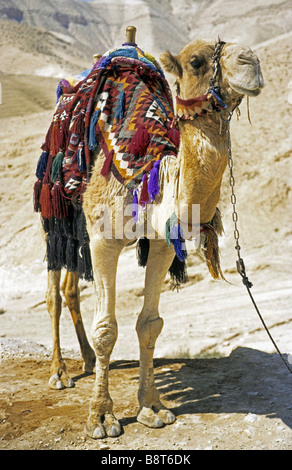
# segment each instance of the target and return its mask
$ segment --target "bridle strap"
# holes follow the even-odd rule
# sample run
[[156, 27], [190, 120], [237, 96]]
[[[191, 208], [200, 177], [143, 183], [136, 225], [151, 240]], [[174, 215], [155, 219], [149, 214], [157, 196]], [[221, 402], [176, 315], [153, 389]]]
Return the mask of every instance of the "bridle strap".
[[215, 43], [215, 47], [214, 52], [212, 56], [213, 68], [213, 72], [212, 76], [209, 81], [209, 84], [210, 88], [218, 88], [217, 92], [219, 89], [219, 84], [218, 77], [220, 69], [220, 60], [223, 48], [226, 43], [226, 42], [219, 40]]

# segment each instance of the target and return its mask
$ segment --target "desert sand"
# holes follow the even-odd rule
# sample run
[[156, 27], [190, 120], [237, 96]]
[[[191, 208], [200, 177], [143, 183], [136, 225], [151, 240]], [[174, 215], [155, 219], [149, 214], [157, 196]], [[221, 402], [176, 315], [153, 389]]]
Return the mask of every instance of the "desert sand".
[[[250, 45], [260, 58], [266, 86], [260, 96], [250, 100], [251, 125], [247, 116], [246, 99], [241, 105], [241, 116], [232, 118], [231, 128], [240, 240], [248, 277], [253, 284], [252, 292], [263, 317], [286, 361], [292, 362], [291, 258], [292, 250], [291, 210], [292, 94], [292, 10], [289, 2], [244, 1], [245, 12], [230, 7], [230, 3], [242, 6], [242, 2], [213, 1], [205, 2], [152, 1], [122, 2], [119, 19], [114, 13], [118, 2], [107, 2], [102, 12], [100, 2], [83, 2], [75, 0], [69, 13], [61, 18], [47, 11], [47, 26], [43, 15], [36, 10], [36, 0], [12, 3], [0, 1], [0, 80], [2, 87], [2, 103], [0, 107], [1, 222], [0, 231], [0, 347], [1, 361], [0, 414], [0, 449], [11, 450], [43, 449], [204, 450], [292, 450], [292, 378], [265, 331], [236, 270], [228, 170], [224, 177], [220, 206], [226, 233], [220, 240], [223, 270], [228, 282], [213, 280], [193, 249], [189, 246], [188, 269], [189, 281], [178, 291], [173, 291], [168, 276], [161, 296], [160, 313], [164, 320], [164, 327], [157, 341], [155, 353], [156, 381], [164, 402], [177, 416], [177, 422], [161, 429], [149, 429], [136, 422], [139, 354], [135, 325], [143, 300], [144, 269], [138, 266], [134, 246], [124, 250], [119, 263], [117, 287], [117, 315], [119, 334], [112, 356], [110, 382], [116, 415], [123, 425], [123, 434], [115, 439], [92, 440], [83, 433], [95, 375], [83, 375], [78, 343], [69, 312], [64, 301], [61, 322], [61, 345], [75, 388], [58, 391], [50, 390], [47, 385], [52, 351], [51, 326], [45, 303], [46, 279], [45, 248], [41, 236], [39, 215], [33, 212], [32, 193], [39, 150], [53, 113], [57, 83], [61, 76], [77, 73], [92, 65], [91, 55], [121, 44], [126, 26], [136, 24], [139, 47], [155, 55], [169, 47], [175, 54], [182, 45], [195, 37], [218, 36]], [[93, 285], [81, 281], [82, 314], [89, 339], [93, 308]], [[90, 37], [82, 36], [80, 14], [90, 31], [92, 11], [99, 12], [98, 27], [100, 43], [89, 48]], [[171, 41], [165, 32], [182, 23], [187, 25], [185, 34], [178, 28]], [[75, 37], [70, 28], [75, 20]], [[59, 18], [58, 28], [51, 18]], [[69, 2], [64, 2], [65, 12]]]

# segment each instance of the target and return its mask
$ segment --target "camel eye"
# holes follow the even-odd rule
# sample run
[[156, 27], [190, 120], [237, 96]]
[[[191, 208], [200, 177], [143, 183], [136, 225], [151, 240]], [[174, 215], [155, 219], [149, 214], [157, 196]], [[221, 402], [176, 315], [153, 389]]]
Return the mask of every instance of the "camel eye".
[[192, 67], [197, 70], [205, 63], [205, 58], [201, 56], [195, 56], [191, 59], [191, 63], [190, 61]]

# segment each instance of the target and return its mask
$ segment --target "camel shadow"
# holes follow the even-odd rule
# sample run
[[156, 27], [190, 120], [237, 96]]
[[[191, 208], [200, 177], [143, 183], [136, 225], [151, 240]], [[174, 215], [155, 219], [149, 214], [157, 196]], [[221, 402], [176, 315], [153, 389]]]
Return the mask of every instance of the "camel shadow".
[[[264, 415], [272, 419], [279, 418], [292, 429], [292, 378], [280, 357], [275, 354], [270, 354], [254, 349], [238, 347], [227, 357], [201, 359], [154, 359], [156, 384], [161, 394], [162, 399], [177, 417], [184, 414], [203, 414], [208, 413], [219, 414], [226, 413], [230, 414], [235, 413]], [[138, 368], [138, 361], [116, 361], [111, 364], [111, 369], [121, 369]], [[135, 421], [135, 416], [123, 419], [123, 425], [129, 424]], [[138, 381], [136, 373], [132, 380]]]

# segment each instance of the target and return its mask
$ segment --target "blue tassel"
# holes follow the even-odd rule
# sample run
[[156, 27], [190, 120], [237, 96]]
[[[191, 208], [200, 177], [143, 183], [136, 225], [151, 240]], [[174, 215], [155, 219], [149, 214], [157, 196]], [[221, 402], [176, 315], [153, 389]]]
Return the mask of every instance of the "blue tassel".
[[132, 212], [135, 224], [136, 223], [138, 222], [138, 190], [135, 190], [134, 193], [134, 195], [132, 203]]
[[183, 262], [187, 257], [187, 251], [185, 247], [185, 241], [183, 238], [180, 225], [179, 224], [174, 227], [173, 228], [173, 232], [171, 235], [171, 242], [173, 243], [176, 254], [179, 260], [179, 261]]
[[36, 175], [38, 179], [42, 180], [46, 171], [48, 157], [48, 153], [44, 151], [41, 155], [38, 161], [36, 172]]
[[177, 218], [175, 214], [173, 213], [166, 223], [165, 234], [165, 241], [169, 247], [172, 243], [174, 247], [177, 258], [182, 262], [187, 258], [187, 251], [185, 247], [185, 242], [181, 228]]
[[117, 121], [123, 118], [124, 114], [125, 100], [125, 92], [123, 91], [121, 91], [118, 104], [117, 107], [115, 115], [115, 118]]
[[91, 118], [90, 124], [89, 137], [89, 142], [88, 144], [89, 150], [96, 150], [97, 146], [98, 148], [98, 143], [97, 141], [95, 127], [101, 113], [101, 111], [99, 108], [98, 110], [94, 112]]

